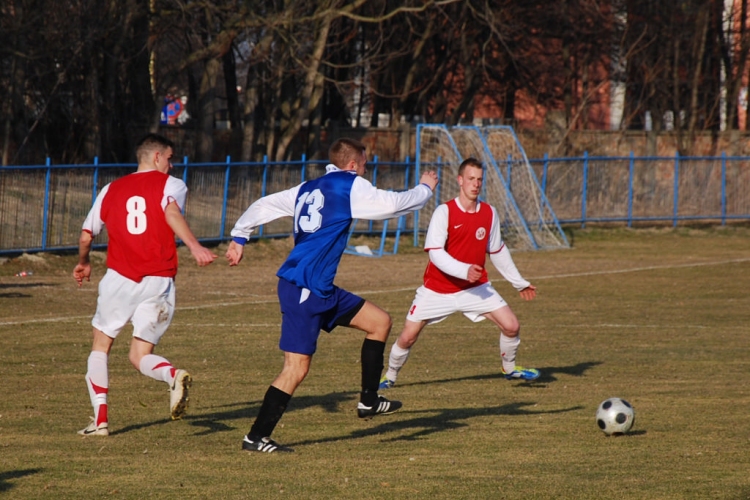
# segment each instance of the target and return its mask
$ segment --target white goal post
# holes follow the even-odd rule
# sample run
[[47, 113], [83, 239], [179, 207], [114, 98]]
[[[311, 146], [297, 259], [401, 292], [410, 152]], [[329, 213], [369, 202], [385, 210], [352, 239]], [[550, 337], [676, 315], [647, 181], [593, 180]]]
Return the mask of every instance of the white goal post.
[[415, 236], [419, 229], [426, 228], [436, 206], [458, 195], [458, 186], [455, 181], [460, 163], [466, 158], [473, 157], [481, 161], [485, 167], [485, 178], [481, 197], [497, 209], [504, 241], [515, 250], [528, 250], [568, 248], [569, 243], [546, 197], [541, 189], [536, 176], [512, 127], [506, 126], [451, 126], [432, 124], [419, 124], [417, 128], [416, 156], [417, 174], [424, 170], [436, 170], [441, 181], [432, 200], [418, 213], [419, 223], [415, 225]]

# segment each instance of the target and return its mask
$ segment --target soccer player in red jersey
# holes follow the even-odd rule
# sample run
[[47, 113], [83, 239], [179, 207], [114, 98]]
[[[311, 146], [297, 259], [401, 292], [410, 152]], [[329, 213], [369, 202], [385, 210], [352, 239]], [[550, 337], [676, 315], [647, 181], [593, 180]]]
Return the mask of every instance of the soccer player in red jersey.
[[411, 348], [425, 325], [440, 322], [454, 312], [461, 312], [474, 323], [487, 318], [500, 328], [500, 350], [502, 361], [502, 372], [507, 379], [536, 380], [540, 375], [538, 370], [516, 366], [515, 359], [519, 344], [519, 321], [509, 306], [490, 284], [485, 267], [486, 254], [504, 278], [514, 286], [526, 301], [536, 297], [536, 288], [520, 275], [507, 248], [501, 238], [498, 215], [494, 207], [478, 200], [483, 180], [483, 165], [473, 157], [461, 162], [457, 179], [460, 188], [458, 197], [437, 207], [429, 224], [425, 245], [430, 260], [425, 271], [423, 285], [417, 289], [415, 298], [408, 312], [403, 330], [391, 350], [388, 369], [381, 381], [379, 389], [393, 388], [399, 371], [407, 360]]
[[101, 190], [83, 225], [79, 241], [79, 262], [72, 272], [79, 286], [90, 280], [91, 270], [89, 257], [94, 237], [106, 226], [109, 239], [107, 257], [107, 271], [100, 282], [97, 309], [92, 321], [93, 341], [85, 378], [94, 412], [94, 420], [78, 434], [104, 436], [109, 434], [107, 405], [108, 383], [108, 357], [115, 338], [129, 321], [134, 325], [128, 360], [143, 374], [170, 385], [170, 411], [172, 420], [181, 418], [188, 406], [188, 390], [192, 382], [191, 376], [185, 369], [177, 369], [166, 359], [153, 353], [155, 346], [166, 331], [173, 317], [175, 292], [174, 281], [178, 266], [175, 235], [186, 245], [199, 266], [209, 265], [218, 256], [200, 244], [190, 229], [180, 210], [185, 204], [187, 188], [182, 180], [169, 175], [174, 146], [171, 141], [157, 134], [149, 134], [137, 144], [136, 155], [138, 163], [137, 171], [114, 181]]

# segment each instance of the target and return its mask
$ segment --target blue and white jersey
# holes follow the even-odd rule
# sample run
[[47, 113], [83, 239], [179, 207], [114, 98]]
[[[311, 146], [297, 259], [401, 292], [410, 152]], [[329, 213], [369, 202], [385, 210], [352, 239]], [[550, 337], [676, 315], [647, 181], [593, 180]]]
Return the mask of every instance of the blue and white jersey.
[[383, 220], [400, 216], [423, 207], [432, 195], [432, 189], [422, 184], [406, 192], [396, 192], [377, 189], [370, 182], [351, 171], [343, 171], [332, 165], [327, 165], [325, 175], [281, 192], [266, 196], [253, 203], [239, 219], [231, 232], [233, 239], [239, 243], [247, 242], [254, 228], [284, 216], [294, 217], [294, 233], [295, 247], [277, 273], [278, 276], [323, 298], [330, 296], [334, 289], [333, 283], [339, 262], [345, 249], [349, 227], [353, 219]]

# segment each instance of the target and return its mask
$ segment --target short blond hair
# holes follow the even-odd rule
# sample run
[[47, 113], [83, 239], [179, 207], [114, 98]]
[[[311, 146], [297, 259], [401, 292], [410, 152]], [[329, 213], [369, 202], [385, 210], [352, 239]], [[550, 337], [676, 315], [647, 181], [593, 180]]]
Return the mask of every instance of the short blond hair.
[[366, 146], [361, 142], [355, 139], [347, 138], [342, 138], [335, 141], [329, 148], [329, 160], [337, 167], [342, 169], [352, 160], [357, 161], [366, 150]]

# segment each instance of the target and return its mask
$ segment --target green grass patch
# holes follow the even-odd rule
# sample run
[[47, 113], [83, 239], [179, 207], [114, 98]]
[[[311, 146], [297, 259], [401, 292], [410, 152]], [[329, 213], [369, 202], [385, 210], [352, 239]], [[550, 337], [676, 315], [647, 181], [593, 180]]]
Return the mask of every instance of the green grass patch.
[[[196, 268], [183, 248], [177, 284], [177, 311], [171, 328], [156, 351], [195, 376], [189, 413], [183, 421], [169, 421], [167, 386], [136, 373], [127, 360], [130, 330], [117, 339], [110, 360], [110, 437], [84, 439], [75, 432], [86, 425], [91, 411], [84, 380], [98, 280], [104, 272], [103, 259], [95, 259], [95, 277], [79, 291], [70, 275], [76, 256], [41, 255], [38, 261], [9, 260], [0, 267], [0, 495], [21, 499], [52, 498], [406, 498], [733, 499], [750, 497], [748, 350], [750, 342], [750, 230], [740, 228], [571, 230], [573, 246], [570, 250], [515, 253], [514, 258], [523, 275], [538, 287], [538, 299], [527, 303], [492, 269], [491, 280], [517, 314], [522, 324], [519, 364], [538, 368], [543, 376], [533, 383], [506, 381], [500, 374], [497, 331], [488, 321], [475, 324], [458, 315], [426, 328], [388, 397], [404, 401], [403, 411], [365, 421], [356, 418], [362, 333], [342, 327], [322, 336], [310, 373], [292, 400], [273, 438], [296, 449], [295, 454], [251, 454], [240, 451], [241, 438], [251, 425], [267, 387], [281, 368], [282, 356], [277, 347], [280, 320], [273, 276], [291, 244], [286, 239], [249, 246], [244, 262], [231, 269], [221, 259], [208, 268]], [[428, 258], [421, 251], [374, 259], [344, 255], [337, 283], [388, 309], [395, 320], [386, 355], [399, 331]], [[608, 438], [597, 428], [594, 416], [599, 402], [611, 396], [625, 397], [636, 409], [636, 424], [629, 435]], [[34, 266], [34, 276], [16, 278], [14, 270]]]

